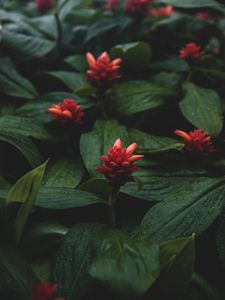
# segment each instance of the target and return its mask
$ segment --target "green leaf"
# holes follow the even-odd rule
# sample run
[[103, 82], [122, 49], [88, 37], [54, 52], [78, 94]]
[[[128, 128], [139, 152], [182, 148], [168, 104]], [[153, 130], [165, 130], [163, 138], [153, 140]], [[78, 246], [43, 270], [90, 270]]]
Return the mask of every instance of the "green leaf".
[[125, 44], [117, 45], [111, 49], [110, 54], [110, 55], [113, 59], [118, 57], [122, 58], [122, 62], [125, 67], [132, 70], [136, 72], [141, 71], [142, 71], [147, 68], [150, 64], [151, 60], [151, 50], [150, 45], [144, 42], [136, 42], [134, 43], [129, 43]]
[[115, 20], [115, 18], [112, 18], [109, 17], [105, 18], [101, 18], [89, 27], [86, 37], [85, 41], [86, 43], [90, 41], [95, 38], [99, 38], [101, 36], [105, 34], [113, 29], [115, 30], [118, 26], [118, 24]]
[[51, 186], [53, 187], [45, 187], [41, 188], [39, 193], [37, 197], [35, 205], [36, 205], [40, 207], [51, 209], [67, 209], [81, 207], [90, 205], [101, 204], [106, 205], [106, 203], [103, 198], [91, 193], [85, 192], [86, 191], [75, 190], [72, 188], [57, 187]]
[[50, 281], [51, 269], [52, 266], [51, 261], [50, 261], [47, 259], [37, 259], [39, 260], [32, 261], [31, 266], [33, 272], [37, 278], [40, 282], [48, 282]]
[[43, 222], [34, 227], [30, 232], [26, 235], [21, 244], [21, 247], [23, 251], [29, 259], [42, 255], [46, 255], [50, 249], [55, 250], [58, 245], [63, 239], [63, 238], [68, 231], [68, 228], [58, 223], [54, 222]]
[[[210, 283], [204, 278], [198, 274], [194, 273], [193, 274], [192, 283], [190, 289], [187, 294], [187, 297], [184, 298], [184, 300], [196, 300], [194, 299], [201, 300], [222, 300], [223, 298], [222, 296], [216, 287]], [[192, 295], [198, 295], [193, 297], [192, 299]]]
[[225, 267], [225, 212], [224, 210], [220, 216], [219, 216], [218, 220], [216, 236], [217, 250], [220, 261], [224, 269]]
[[114, 89], [115, 94], [115, 98], [111, 104], [114, 110], [118, 112], [123, 115], [131, 115], [140, 112], [155, 108], [164, 104], [166, 100], [170, 97], [176, 95], [172, 91], [157, 84], [145, 81], [130, 81], [125, 83], [119, 84]]
[[149, 134], [135, 129], [132, 129], [128, 131], [128, 133], [131, 141], [135, 141], [138, 145], [138, 149], [137, 151], [141, 153], [159, 153], [174, 149], [180, 150], [183, 146], [183, 144], [177, 142], [177, 140], [170, 138], [166, 137], [162, 137]]
[[18, 134], [18, 136], [33, 137], [40, 140], [48, 140], [52, 137], [51, 136], [47, 130], [44, 127], [37, 124], [30, 118], [9, 115], [5, 115], [0, 118], [0, 134]]
[[15, 55], [15, 54], [20, 58], [18, 59], [28, 60], [32, 58], [41, 58], [46, 55], [50, 52], [56, 47], [56, 43], [54, 40], [48, 39], [43, 35], [40, 35], [40, 33], [36, 34], [28, 32], [24, 33], [20, 33], [16, 31], [12, 31], [10, 27], [5, 26], [4, 28], [3, 26], [3, 37], [2, 44], [11, 52]]
[[136, 241], [131, 239], [121, 232], [115, 230], [107, 234], [104, 238], [97, 257], [90, 266], [90, 273], [92, 277], [98, 280], [105, 285], [110, 287], [114, 293], [129, 299], [143, 295], [151, 286], [155, 281], [159, 274], [160, 267], [159, 264], [159, 247], [155, 244], [148, 245], [150, 244], [139, 241]]
[[71, 188], [75, 188], [81, 181], [84, 174], [84, 167], [82, 162], [81, 159], [77, 158], [66, 158], [64, 159], [58, 160], [52, 164], [50, 163], [47, 170], [44, 178], [43, 183], [45, 187], [52, 187]]
[[[143, 200], [158, 201], [163, 201], [167, 200], [169, 196], [175, 195], [178, 193], [185, 193], [188, 186], [192, 185], [196, 182], [204, 182], [206, 178], [209, 174], [205, 173], [205, 170], [185, 165], [180, 167], [180, 161], [174, 161], [174, 156], [171, 160], [173, 165], [169, 166], [164, 163], [159, 165], [154, 161], [150, 161], [143, 159], [139, 161], [139, 165], [141, 166], [141, 170], [137, 172], [135, 176], [141, 180], [143, 184], [143, 188], [139, 191], [136, 183], [129, 182], [125, 186], [121, 187], [121, 192], [138, 198]], [[147, 166], [144, 166], [146, 162]]]
[[80, 0], [71, 0], [67, 1], [65, 0], [59, 7], [59, 15], [60, 19], [64, 20], [65, 19], [66, 19], [73, 9], [80, 5], [82, 1]]
[[47, 163], [45, 163], [40, 166], [34, 169], [19, 179], [16, 183], [11, 189], [7, 197], [6, 202], [7, 207], [11, 203], [16, 202], [20, 202], [21, 204], [16, 216], [15, 221], [15, 230], [16, 238], [17, 242], [19, 242], [24, 227], [27, 221], [30, 212], [35, 202], [36, 197], [40, 188], [41, 183]]
[[222, 105], [219, 97], [217, 93], [213, 90], [209, 89], [201, 88], [191, 83], [187, 83], [184, 85], [185, 95], [184, 99], [179, 104], [182, 113], [187, 120], [195, 126], [200, 129], [201, 129], [211, 135], [216, 136], [219, 134], [222, 129], [223, 125]]
[[225, 193], [225, 179], [223, 178], [207, 178], [199, 180], [199, 179], [195, 182], [186, 186], [186, 189], [168, 196], [168, 199], [153, 206], [145, 216], [144, 216], [141, 227], [141, 238], [154, 242], [163, 242], [180, 237], [182, 237], [196, 233], [197, 235], [201, 233], [212, 224], [212, 223], [221, 213], [225, 205], [224, 197]]
[[106, 180], [99, 178], [93, 178], [86, 181], [82, 183], [82, 184], [78, 186], [78, 189], [81, 190], [89, 192], [96, 194], [102, 195], [107, 197], [111, 192], [112, 187], [111, 186]]
[[165, 298], [177, 300], [181, 299], [188, 287], [191, 281], [194, 268], [195, 258], [195, 249], [194, 236], [191, 237], [178, 239], [166, 243], [161, 245], [160, 250], [160, 260], [161, 264], [162, 272], [159, 278], [160, 293], [163, 299]]
[[[30, 300], [30, 286], [33, 280], [33, 276], [29, 267], [26, 261], [12, 248], [0, 247], [0, 286], [1, 284], [6, 288], [9, 293], [9, 298], [6, 298], [11, 300], [11, 297], [16, 295], [20, 297], [25, 300]], [[0, 289], [0, 295], [2, 299], [7, 299], [4, 297], [8, 297], [4, 294], [3, 296], [2, 292], [4, 289]]]
[[103, 238], [107, 231], [106, 227], [101, 224], [81, 224], [72, 228], [66, 236], [63, 245], [59, 251], [53, 273], [53, 282], [57, 282], [59, 286], [59, 294], [63, 295], [68, 300], [74, 300], [75, 297], [77, 300], [86, 299], [92, 295], [93, 280], [88, 272], [89, 267], [99, 250]]
[[217, 0], [181, 0], [183, 1], [177, 0], [160, 0], [160, 2], [167, 4], [169, 4], [179, 8], [205, 8], [209, 7], [210, 8], [214, 8], [220, 10], [221, 12], [224, 11], [224, 6], [216, 1]]
[[45, 74], [47, 74], [54, 77], [64, 83], [71, 91], [76, 92], [82, 89], [91, 87], [85, 75], [73, 72], [63, 71], [52, 71]]
[[34, 167], [38, 165], [43, 162], [43, 160], [37, 148], [30, 139], [14, 132], [3, 132], [4, 129], [1, 128], [0, 133], [0, 141], [2, 141], [10, 144], [15, 147], [18, 151], [22, 153], [24, 157], [25, 157], [32, 167]]
[[87, 58], [83, 55], [74, 55], [67, 57], [65, 60], [66, 63], [76, 70], [80, 72], [85, 72], [87, 70], [88, 66], [86, 59]]
[[91, 176], [100, 176], [100, 174], [96, 171], [96, 167], [102, 164], [100, 160], [100, 155], [106, 155], [109, 148], [113, 146], [114, 142], [119, 138], [124, 141], [124, 146], [128, 146], [129, 140], [128, 135], [125, 127], [121, 125], [115, 120], [98, 120], [95, 124], [93, 130], [89, 132], [82, 135], [80, 141], [80, 152], [86, 167], [88, 171]]
[[37, 92], [33, 85], [26, 79], [19, 74], [12, 63], [9, 58], [1, 58], [0, 61], [0, 87], [1, 93], [19, 98], [26, 99], [32, 99], [36, 97], [37, 96]]

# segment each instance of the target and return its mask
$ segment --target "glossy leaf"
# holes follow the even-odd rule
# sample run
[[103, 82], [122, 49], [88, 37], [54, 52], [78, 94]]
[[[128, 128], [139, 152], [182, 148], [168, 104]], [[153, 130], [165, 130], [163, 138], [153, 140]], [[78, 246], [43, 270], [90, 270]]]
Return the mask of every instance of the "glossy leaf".
[[0, 85], [1, 93], [12, 96], [24, 99], [32, 99], [36, 97], [37, 96], [37, 92], [33, 85], [26, 79], [19, 74], [12, 63], [9, 58], [1, 58], [0, 61]]
[[17, 242], [19, 242], [24, 227], [26, 223], [32, 208], [35, 202], [36, 197], [40, 188], [41, 183], [44, 173], [46, 166], [46, 162], [40, 166], [34, 169], [19, 179], [16, 183], [11, 189], [7, 197], [6, 202], [7, 207], [11, 203], [17, 202], [22, 203], [17, 213], [15, 220], [15, 228], [16, 238]]
[[110, 287], [113, 292], [125, 298], [131, 298], [143, 295], [151, 286], [159, 275], [159, 249], [157, 245], [153, 244], [150, 245], [144, 242], [132, 240], [124, 234], [118, 231], [112, 231], [105, 236], [97, 257], [90, 266], [90, 273], [92, 277], [98, 280], [105, 285]]
[[222, 108], [220, 99], [217, 93], [213, 90], [201, 88], [191, 83], [187, 83], [184, 85], [185, 95], [184, 99], [179, 104], [182, 113], [186, 119], [196, 127], [205, 131], [210, 135], [217, 136], [220, 132], [222, 128], [223, 124]]
[[153, 242], [163, 242], [180, 237], [182, 237], [196, 233], [197, 235], [203, 232], [215, 220], [218, 215], [220, 215], [225, 205], [224, 197], [225, 193], [225, 183], [224, 178], [206, 178], [203, 180], [199, 180], [190, 185], [187, 185], [185, 189], [171, 195], [164, 201], [159, 203], [151, 208], [148, 213], [144, 217], [141, 227], [141, 234], [142, 238]]
[[174, 139], [166, 137], [162, 137], [149, 134], [143, 132], [139, 130], [133, 129], [128, 131], [129, 136], [131, 141], [135, 141], [138, 145], [138, 152], [143, 153], [159, 153], [174, 149], [180, 150], [183, 146], [183, 144], [179, 143]]
[[175, 94], [168, 89], [167, 89], [157, 84], [145, 81], [130, 81], [125, 83], [117, 85], [114, 90], [115, 94], [115, 98], [112, 103], [113, 109], [123, 115], [131, 115], [136, 113], [141, 112], [158, 107], [164, 104], [167, 99], [168, 99]]
[[151, 49], [149, 45], [147, 43], [143, 42], [136, 42], [134, 43], [129, 43], [125, 44], [117, 45], [111, 49], [110, 54], [111, 58], [116, 58], [120, 57], [122, 60], [123, 65], [127, 68], [137, 72], [142, 71], [147, 68], [150, 64], [151, 60]]
[[39, 193], [35, 204], [40, 207], [51, 209], [67, 209], [80, 207], [97, 204], [101, 204], [105, 205], [106, 203], [103, 199], [102, 197], [97, 196], [94, 194], [83, 191], [75, 190], [74, 188], [58, 187], [50, 186], [52, 187], [45, 187], [41, 188]]
[[65, 296], [67, 300], [74, 300], [74, 298], [79, 300], [92, 295], [93, 281], [88, 271], [91, 263], [98, 252], [103, 238], [107, 231], [106, 226], [99, 224], [81, 224], [72, 228], [66, 236], [63, 245], [59, 251], [53, 273], [53, 281], [59, 283], [59, 293]]

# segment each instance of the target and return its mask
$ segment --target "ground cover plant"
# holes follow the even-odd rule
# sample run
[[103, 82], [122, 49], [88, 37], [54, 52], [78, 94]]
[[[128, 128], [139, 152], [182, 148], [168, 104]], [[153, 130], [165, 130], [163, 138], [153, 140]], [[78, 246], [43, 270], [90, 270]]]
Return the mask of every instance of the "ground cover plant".
[[75, 300], [128, 299], [219, 300], [225, 297], [224, 279], [225, 275], [225, 130], [223, 121], [225, 109], [225, 1], [213, 0], [54, 0], [41, 0], [33, 1], [9, 0], [0, 2], [0, 193], [0, 300]]

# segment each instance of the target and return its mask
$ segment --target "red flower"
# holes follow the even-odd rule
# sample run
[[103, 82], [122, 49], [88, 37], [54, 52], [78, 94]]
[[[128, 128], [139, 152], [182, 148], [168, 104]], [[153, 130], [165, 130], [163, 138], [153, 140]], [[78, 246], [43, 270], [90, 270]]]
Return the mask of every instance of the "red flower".
[[143, 155], [132, 155], [137, 147], [136, 143], [131, 144], [128, 148], [122, 148], [122, 143], [121, 139], [117, 139], [114, 144], [113, 147], [108, 149], [108, 156], [104, 155], [100, 158], [103, 163], [103, 166], [98, 166], [97, 171], [105, 176], [108, 182], [115, 185], [120, 186], [127, 182], [132, 180], [131, 174], [139, 170], [139, 167], [135, 166], [133, 163], [138, 160], [144, 157]]
[[188, 43], [190, 44], [186, 44], [185, 47], [180, 50], [179, 55], [180, 58], [185, 60], [189, 60], [193, 59], [195, 60], [200, 59], [200, 58], [204, 53], [204, 51], [201, 51], [201, 50], [200, 46], [194, 43]]
[[82, 124], [82, 123], [81, 119], [84, 114], [84, 112], [80, 110], [80, 105], [78, 105], [76, 101], [72, 99], [65, 99], [62, 103], [58, 104], [54, 104], [52, 107], [47, 110], [47, 112], [51, 114], [53, 118], [59, 121], [63, 124], [69, 124], [78, 125]]
[[197, 12], [195, 15], [195, 18], [201, 21], [212, 22], [213, 20], [212, 16], [207, 12], [205, 11], [199, 11], [201, 12]]
[[115, 9], [118, 5], [119, 4], [119, 0], [109, 0], [104, 4], [103, 8], [106, 10], [111, 10]]
[[36, 0], [37, 7], [39, 12], [42, 13], [42, 14], [46, 12], [52, 8], [53, 8], [54, 4], [53, 0]]
[[90, 70], [87, 71], [87, 76], [88, 78], [94, 86], [100, 89], [104, 90], [112, 87], [117, 79], [119, 78], [118, 71], [120, 67], [120, 63], [122, 62], [121, 58], [118, 58], [112, 61], [111, 61], [109, 56], [107, 52], [103, 52], [98, 58], [97, 61], [94, 57], [89, 51], [86, 56], [88, 64], [89, 64]]
[[181, 137], [184, 141], [185, 149], [189, 152], [193, 153], [194, 154], [208, 154], [215, 151], [215, 149], [213, 145], [212, 146], [212, 141], [211, 136], [207, 136], [203, 131], [198, 129], [194, 129], [194, 130], [188, 133], [185, 132], [180, 130], [175, 130], [175, 132], [174, 133]]
[[54, 295], [56, 293], [58, 285], [56, 284], [51, 283], [47, 282], [43, 282], [45, 283], [40, 283], [36, 285], [31, 288], [31, 299], [34, 300], [65, 300], [62, 298], [55, 298]]
[[125, 12], [130, 15], [133, 16], [142, 17], [146, 15], [148, 11], [148, 7], [150, 2], [152, 2], [152, 0], [127, 0], [126, 4], [125, 5]]
[[168, 17], [172, 16], [172, 15], [174, 11], [173, 6], [169, 5], [166, 6], [158, 8], [151, 8], [149, 11], [149, 15], [152, 17]]

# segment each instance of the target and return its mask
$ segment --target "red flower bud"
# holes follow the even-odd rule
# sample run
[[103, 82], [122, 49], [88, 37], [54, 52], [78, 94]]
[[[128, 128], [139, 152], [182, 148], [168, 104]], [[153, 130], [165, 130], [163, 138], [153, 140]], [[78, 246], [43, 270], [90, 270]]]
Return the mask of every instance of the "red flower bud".
[[40, 283], [36, 285], [31, 288], [31, 299], [34, 300], [64, 300], [64, 298], [55, 298], [54, 295], [56, 293], [58, 285], [56, 284], [51, 283], [47, 282], [43, 282], [45, 283]]
[[36, 0], [37, 7], [39, 12], [42, 13], [42, 14], [46, 12], [52, 8], [53, 8], [54, 4], [53, 0]]
[[179, 55], [180, 58], [188, 61], [191, 62], [191, 61], [200, 59], [201, 57], [205, 52], [201, 50], [200, 46], [194, 43], [188, 43], [190, 44], [186, 44], [185, 47], [180, 50]]
[[198, 129], [194, 129], [194, 130], [188, 133], [185, 132], [181, 130], [175, 130], [175, 134], [179, 136], [183, 139], [185, 147], [185, 150], [194, 154], [202, 154], [200, 155], [208, 154], [215, 151], [215, 149], [213, 145], [212, 144], [212, 140], [211, 136], [207, 136], [203, 131]]
[[57, 120], [63, 124], [69, 124], [78, 125], [82, 124], [82, 123], [81, 119], [84, 114], [84, 112], [80, 110], [80, 105], [78, 105], [76, 101], [72, 99], [65, 99], [62, 103], [58, 104], [54, 104], [52, 107], [47, 110], [47, 112], [51, 114], [53, 118]]
[[104, 52], [99, 56], [97, 60], [94, 57], [89, 51], [86, 55], [87, 61], [90, 68], [87, 72], [87, 76], [88, 78], [95, 87], [105, 90], [112, 87], [117, 79], [120, 77], [118, 73], [119, 68], [122, 61], [121, 58], [118, 58], [112, 61], [111, 61], [109, 56], [107, 52]]
[[106, 177], [107, 181], [113, 185], [120, 186], [127, 182], [132, 180], [132, 173], [138, 171], [139, 167], [135, 166], [133, 163], [138, 160], [144, 157], [143, 155], [132, 155], [134, 151], [138, 148], [136, 143], [131, 144], [128, 148], [122, 148], [122, 143], [121, 139], [117, 139], [114, 144], [113, 147], [108, 149], [108, 156], [104, 155], [100, 158], [104, 165], [97, 167], [97, 171], [102, 174]]
[[201, 21], [212, 22], [213, 20], [212, 16], [207, 12], [205, 11], [200, 11], [195, 14], [195, 18]]
[[174, 11], [173, 6], [169, 5], [166, 6], [157, 8], [151, 8], [149, 11], [149, 16], [154, 17], [169, 17], [173, 15]]
[[127, 0], [126, 4], [125, 5], [125, 12], [130, 15], [134, 17], [143, 17], [147, 14], [149, 5], [152, 0]]
[[107, 0], [103, 7], [105, 10], [114, 10], [118, 5], [120, 0]]

